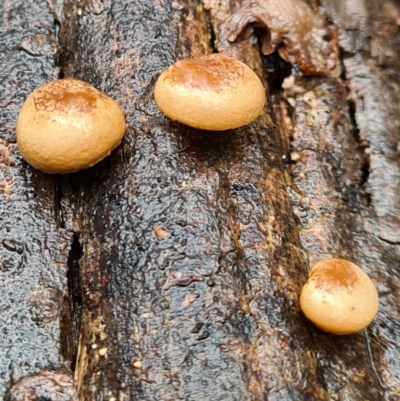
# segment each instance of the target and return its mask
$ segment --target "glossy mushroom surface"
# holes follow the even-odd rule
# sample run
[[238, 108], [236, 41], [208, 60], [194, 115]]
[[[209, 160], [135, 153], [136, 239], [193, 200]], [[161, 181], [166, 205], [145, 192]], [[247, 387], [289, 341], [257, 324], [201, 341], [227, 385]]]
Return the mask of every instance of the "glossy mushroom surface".
[[309, 278], [301, 291], [300, 300], [300, 305], [303, 312], [316, 326], [325, 331], [341, 335], [355, 333], [362, 330], [370, 324], [378, 311], [379, 299], [375, 286], [367, 274], [356, 265], [346, 260], [340, 259], [325, 259], [314, 265], [309, 274]]
[[196, 59], [188, 59], [179, 61], [167, 68], [160, 76], [156, 83], [154, 93], [155, 102], [163, 113], [171, 119], [196, 128], [207, 130], [224, 130], [237, 128], [248, 124], [260, 115], [264, 107], [266, 98], [264, 87], [257, 75], [247, 65], [233, 58], [220, 54], [213, 54]]
[[304, 74], [321, 75], [326, 74], [336, 66], [338, 57], [336, 42], [336, 29], [327, 26], [325, 17], [315, 12], [305, 3], [299, 0], [234, 0], [232, 8], [235, 10], [222, 26], [222, 36], [232, 42], [243, 39], [252, 34], [254, 27], [264, 28], [261, 34], [261, 50], [264, 55], [269, 55], [277, 49], [281, 57], [288, 62], [295, 63]]
[[23, 157], [30, 165], [46, 173], [69, 173], [90, 167], [109, 155], [111, 151], [119, 145], [125, 133], [125, 119], [121, 110], [116, 102], [86, 82], [73, 79], [63, 79], [50, 82], [34, 90], [27, 98], [18, 116], [16, 127], [16, 137], [19, 149]]

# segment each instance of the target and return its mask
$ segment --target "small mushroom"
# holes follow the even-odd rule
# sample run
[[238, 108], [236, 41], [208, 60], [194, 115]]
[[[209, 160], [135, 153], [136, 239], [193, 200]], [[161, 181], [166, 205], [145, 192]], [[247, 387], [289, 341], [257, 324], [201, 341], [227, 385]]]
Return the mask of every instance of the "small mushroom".
[[314, 265], [309, 274], [309, 278], [301, 291], [300, 300], [300, 306], [306, 317], [322, 330], [340, 335], [355, 333], [367, 327], [374, 318], [378, 310], [379, 299], [377, 290], [370, 278], [356, 265], [346, 260], [340, 259], [325, 259]]
[[265, 91], [263, 85], [255, 72], [246, 65], [239, 61], [221, 54], [214, 54], [194, 59], [187, 59], [179, 61], [167, 68], [160, 76], [156, 83], [154, 93], [155, 102], [163, 113], [172, 119], [196, 128], [215, 131], [233, 129], [248, 124], [261, 114], [265, 103]]
[[79, 80], [71, 79], [54, 80], [34, 90], [27, 98], [18, 116], [16, 127], [16, 137], [19, 149], [22, 155], [29, 164], [45, 173], [69, 173], [90, 167], [109, 155], [111, 151], [119, 145], [126, 130], [124, 115], [116, 102], [89, 84]]

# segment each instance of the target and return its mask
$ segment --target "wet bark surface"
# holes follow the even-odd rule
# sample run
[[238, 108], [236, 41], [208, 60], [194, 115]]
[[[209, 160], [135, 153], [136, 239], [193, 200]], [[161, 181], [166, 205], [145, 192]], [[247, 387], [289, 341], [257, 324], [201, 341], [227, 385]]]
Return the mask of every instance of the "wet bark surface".
[[[160, 72], [179, 57], [188, 57], [213, 51], [208, 42], [206, 13], [197, 2], [157, 3], [156, 13], [152, 2], [113, 4], [105, 12], [93, 14], [88, 4], [79, 23], [79, 56], [69, 73], [94, 83], [118, 100], [127, 114], [128, 131], [123, 146], [98, 169], [78, 174], [71, 185], [73, 194], [79, 194], [78, 206], [81, 210], [81, 275], [84, 294], [80, 348], [76, 370], [80, 398], [88, 400], [109, 397], [144, 400], [177, 399], [249, 400], [269, 396], [278, 399], [323, 399], [327, 397], [316, 371], [315, 357], [301, 344], [310, 340], [297, 304], [298, 293], [306, 275], [284, 186], [281, 141], [267, 113], [250, 128], [224, 133], [201, 132], [167, 121], [156, 108], [151, 95], [154, 82]], [[106, 27], [112, 32], [105, 45], [103, 32], [98, 26]], [[215, 14], [224, 10], [211, 9], [212, 23], [219, 24]], [[287, 367], [303, 365], [302, 373]]]
[[[39, 1], [30, 10], [28, 30], [23, 24], [29, 17], [22, 3], [0, 3], [0, 15], [3, 19], [0, 44], [8, 53], [3, 63], [0, 134], [1, 206], [4, 210], [0, 254], [1, 319], [0, 398], [8, 387], [7, 400], [18, 400], [30, 391], [30, 399], [76, 400], [67, 368], [75, 368], [75, 382], [80, 400], [400, 400], [399, 308], [395, 296], [400, 286], [397, 268], [400, 256], [398, 215], [399, 197], [398, 41], [395, 3], [320, 2], [327, 17], [339, 27], [343, 75], [303, 81], [308, 88], [284, 95], [273, 79], [278, 75], [276, 54], [261, 60], [255, 35], [237, 44], [228, 43], [219, 29], [233, 7], [226, 2], [175, 1], [65, 2], [63, 6]], [[59, 75], [86, 80], [116, 100], [125, 111], [128, 129], [123, 143], [112, 155], [87, 171], [57, 178], [36, 172], [22, 161], [14, 143], [15, 116], [27, 94], [37, 86]], [[201, 56], [215, 50], [244, 60], [265, 80], [270, 100], [263, 115], [248, 127], [221, 133], [198, 131], [167, 120], [156, 107], [151, 91], [160, 72], [179, 58]], [[340, 337], [323, 333], [306, 320], [299, 310], [298, 296], [310, 265], [327, 256], [344, 257], [357, 263], [373, 278], [382, 299], [377, 320], [361, 334]], [[53, 20], [63, 18], [59, 37]]]
[[[398, 288], [399, 242], [399, 189], [400, 178], [398, 99], [400, 80], [398, 69], [399, 63], [398, 8], [394, 1], [376, 5], [372, 2], [358, 2], [346, 1], [341, 3], [322, 1], [321, 5], [329, 19], [339, 28], [339, 43], [342, 55], [342, 76], [337, 79], [325, 79], [317, 82], [313, 89], [290, 98], [293, 108], [284, 116], [290, 115], [289, 132], [292, 163], [293, 185], [289, 191], [295, 213], [300, 224], [300, 239], [311, 263], [327, 256], [346, 257], [356, 262], [372, 277], [380, 293], [380, 310], [374, 324], [362, 333], [334, 341], [334, 347], [318, 335], [315, 349], [320, 356], [321, 369], [333, 399], [380, 399], [395, 400], [400, 399], [398, 373], [400, 367], [399, 346], [397, 342], [399, 307], [394, 298]], [[362, 384], [363, 380], [374, 382], [374, 386], [368, 388]], [[338, 353], [331, 353], [334, 348]]]
[[[67, 301], [67, 261], [72, 235], [60, 226], [57, 214], [57, 200], [56, 179], [42, 174], [32, 169], [22, 160], [15, 143], [14, 132], [16, 116], [27, 95], [38, 86], [59, 76], [56, 65], [57, 45], [57, 5], [42, 1], [37, 1], [31, 4], [23, 1], [1, 1], [0, 6], [0, 196], [0, 352], [0, 398], [2, 399], [7, 388], [22, 376], [35, 373], [40, 369], [52, 365], [54, 370], [67, 365], [63, 356], [63, 343], [60, 338], [60, 327], [68, 314]], [[42, 382], [38, 380], [37, 384], [39, 389]]]

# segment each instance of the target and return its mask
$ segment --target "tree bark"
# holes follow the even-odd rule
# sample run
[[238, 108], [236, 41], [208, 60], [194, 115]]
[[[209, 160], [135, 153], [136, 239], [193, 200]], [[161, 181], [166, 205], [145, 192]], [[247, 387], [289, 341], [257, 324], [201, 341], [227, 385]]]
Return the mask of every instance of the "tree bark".
[[[0, 3], [0, 194], [0, 382], [0, 398], [3, 399], [6, 389], [24, 375], [35, 373], [42, 367], [45, 376], [49, 366], [53, 364], [55, 373], [61, 368], [63, 378], [72, 380], [71, 372], [65, 374], [63, 368], [69, 365], [69, 338], [70, 319], [67, 280], [67, 260], [73, 234], [63, 228], [59, 204], [60, 195], [57, 178], [45, 175], [30, 168], [22, 159], [16, 146], [14, 132], [17, 114], [26, 96], [38, 86], [58, 77], [59, 69], [56, 65], [57, 51], [57, 26], [60, 21], [57, 6], [44, 1], [28, 2], [7, 0]], [[40, 379], [36, 383], [39, 390], [44, 381]]]
[[[322, 1], [321, 5], [324, 12], [339, 29], [342, 69], [342, 78], [333, 82], [325, 79], [311, 91], [297, 96], [294, 101], [292, 147], [297, 161], [292, 168], [296, 191], [291, 191], [292, 205], [300, 223], [300, 236], [303, 247], [308, 251], [309, 260], [313, 262], [324, 256], [345, 256], [356, 262], [372, 277], [380, 292], [380, 311], [374, 323], [362, 334], [341, 338], [334, 343], [341, 346], [336, 356], [321, 340], [316, 341], [322, 368], [330, 392], [337, 393], [338, 399], [358, 399], [348, 384], [357, 380], [360, 393], [366, 398], [369, 391], [359, 378], [370, 374], [380, 398], [371, 392], [370, 399], [399, 400], [399, 378], [400, 361], [399, 344], [395, 341], [400, 308], [394, 297], [399, 284], [397, 269], [400, 255], [399, 192], [400, 177], [398, 100], [400, 84], [399, 69], [399, 44], [398, 25], [399, 9], [396, 2], [386, 1], [378, 4], [372, 1], [359, 2], [351, 1], [336, 2]], [[338, 375], [337, 366], [343, 366], [343, 374]], [[343, 358], [342, 353], [353, 355], [351, 359]]]
[[[115, 99], [125, 111], [128, 129], [122, 144], [112, 155], [87, 171], [56, 178], [38, 173], [21, 161], [13, 143], [13, 128], [18, 108], [32, 88], [57, 77], [54, 25], [48, 24], [48, 36], [40, 42], [39, 58], [29, 53], [23, 67], [29, 67], [34, 78], [23, 91], [19, 79], [5, 81], [6, 94], [18, 96], [14, 106], [2, 100], [0, 110], [5, 116], [1, 174], [15, 179], [16, 194], [3, 191], [0, 201], [14, 206], [6, 211], [4, 229], [14, 226], [7, 234], [14, 243], [22, 236], [29, 251], [29, 276], [15, 286], [12, 272], [0, 266], [9, 294], [23, 293], [24, 300], [38, 285], [43, 292], [50, 286], [65, 311], [48, 323], [38, 324], [47, 339], [33, 354], [19, 355], [14, 364], [21, 367], [32, 358], [39, 362], [16, 372], [0, 362], [0, 396], [12, 381], [50, 365], [74, 368], [79, 400], [307, 400], [400, 400], [399, 308], [395, 295], [400, 286], [397, 268], [400, 256], [399, 190], [400, 176], [398, 98], [399, 94], [398, 9], [390, 0], [381, 3], [321, 0], [320, 8], [339, 29], [342, 75], [303, 79], [304, 89], [292, 93], [283, 91], [272, 79], [281, 74], [276, 56], [260, 57], [256, 35], [238, 44], [226, 43], [220, 26], [234, 6], [227, 1], [84, 1], [65, 0], [60, 36], [60, 76], [84, 79]], [[152, 93], [157, 76], [174, 61], [219, 51], [240, 59], [253, 68], [264, 81], [269, 99], [262, 116], [248, 127], [226, 132], [206, 132], [185, 127], [164, 117], [154, 103]], [[360, 265], [378, 286], [381, 302], [377, 318], [367, 330], [351, 336], [335, 336], [320, 331], [301, 314], [298, 297], [310, 266], [325, 257], [345, 257]], [[11, 340], [4, 334], [5, 350], [36, 348], [35, 341]], [[34, 21], [50, 20], [58, 13], [38, 1]], [[3, 241], [0, 258], [23, 258], [23, 253], [11, 251]], [[31, 327], [18, 310], [18, 330], [26, 337]], [[27, 45], [10, 26], [6, 31], [6, 39]], [[7, 70], [23, 71], [19, 59], [4, 62]], [[8, 2], [0, 6], [4, 21], [12, 21]], [[3, 328], [10, 330], [14, 323], [8, 310]], [[4, 299], [4, 306], [10, 309], [11, 299]], [[59, 328], [68, 341], [58, 339]], [[15, 12], [24, 17], [24, 9]]]

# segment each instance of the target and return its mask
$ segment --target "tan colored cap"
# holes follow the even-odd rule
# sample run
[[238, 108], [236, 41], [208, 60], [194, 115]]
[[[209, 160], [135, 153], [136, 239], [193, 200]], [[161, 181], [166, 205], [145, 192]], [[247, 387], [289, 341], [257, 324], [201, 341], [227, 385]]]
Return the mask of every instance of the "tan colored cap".
[[154, 93], [155, 102], [163, 113], [172, 119], [193, 127], [206, 130], [222, 130], [233, 129], [248, 124], [261, 114], [266, 100], [264, 87], [257, 75], [247, 65], [233, 58], [220, 54], [214, 54], [195, 59], [188, 59], [179, 61], [167, 68], [160, 76], [156, 83]]
[[300, 300], [300, 305], [303, 312], [316, 326], [325, 331], [341, 335], [355, 333], [367, 327], [374, 318], [378, 310], [379, 299], [377, 290], [369, 277], [356, 265], [346, 260], [340, 259], [327, 259], [319, 262], [311, 269], [308, 280], [301, 291]]
[[53, 81], [38, 88], [29, 95], [18, 116], [16, 128], [16, 137], [19, 149], [26, 161], [34, 167], [46, 173], [69, 173], [90, 167], [109, 155], [111, 151], [120, 144], [126, 128], [124, 115], [116, 102], [89, 84], [79, 80], [69, 79]]

